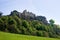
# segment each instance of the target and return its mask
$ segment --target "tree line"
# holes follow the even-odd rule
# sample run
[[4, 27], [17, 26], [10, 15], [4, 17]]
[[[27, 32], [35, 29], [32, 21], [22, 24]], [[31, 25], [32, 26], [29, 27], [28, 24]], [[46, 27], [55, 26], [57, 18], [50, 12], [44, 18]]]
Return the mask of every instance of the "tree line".
[[23, 12], [24, 13], [21, 13], [15, 10], [11, 12], [10, 15], [3, 16], [1, 12], [0, 15], [0, 31], [2, 31], [6, 32], [19, 34], [30, 35], [36, 36], [47, 37], [60, 38], [60, 30], [59, 25], [54, 24], [55, 21], [53, 19], [49, 20], [49, 23], [48, 22], [48, 21], [47, 21], [45, 16], [34, 16], [36, 15], [31, 12], [27, 12], [25, 9]]

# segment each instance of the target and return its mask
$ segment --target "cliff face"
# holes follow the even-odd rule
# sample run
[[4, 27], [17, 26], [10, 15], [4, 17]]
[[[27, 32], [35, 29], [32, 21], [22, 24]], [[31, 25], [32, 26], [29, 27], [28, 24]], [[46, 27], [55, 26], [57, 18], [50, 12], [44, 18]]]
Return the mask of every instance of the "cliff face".
[[42, 16], [37, 16], [31, 12], [27, 12], [27, 10], [24, 10], [22, 13], [15, 10], [13, 11], [12, 11], [10, 15], [16, 15], [21, 18], [27, 20], [37, 20], [43, 22], [44, 24], [48, 24], [48, 20], [47, 22], [46, 17]]
[[27, 19], [31, 20], [35, 18], [35, 14], [31, 13], [33, 12], [27, 12], [25, 9], [21, 15], [24, 16], [25, 19]]

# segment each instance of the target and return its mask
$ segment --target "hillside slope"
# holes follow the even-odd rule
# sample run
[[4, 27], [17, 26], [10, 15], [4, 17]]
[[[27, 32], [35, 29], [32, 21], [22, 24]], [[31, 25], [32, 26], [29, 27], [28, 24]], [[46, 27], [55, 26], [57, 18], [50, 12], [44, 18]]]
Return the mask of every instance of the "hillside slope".
[[[48, 21], [47, 20], [45, 16], [35, 16], [36, 15], [30, 12], [27, 11], [25, 10], [21, 13], [15, 10], [10, 13], [10, 15], [6, 15], [4, 16], [4, 15], [2, 15], [0, 16], [0, 31], [9, 32], [9, 33], [15, 33], [15, 34], [24, 34], [24, 35], [40, 36], [40, 37], [60, 38], [60, 28], [59, 28], [59, 25], [56, 24], [54, 24], [56, 22], [53, 19], [51, 19]], [[50, 22], [48, 23], [48, 22]]]
[[18, 34], [14, 34], [2, 32], [0, 32], [0, 40], [60, 40], [60, 39], [49, 38], [41, 37], [31, 36]]

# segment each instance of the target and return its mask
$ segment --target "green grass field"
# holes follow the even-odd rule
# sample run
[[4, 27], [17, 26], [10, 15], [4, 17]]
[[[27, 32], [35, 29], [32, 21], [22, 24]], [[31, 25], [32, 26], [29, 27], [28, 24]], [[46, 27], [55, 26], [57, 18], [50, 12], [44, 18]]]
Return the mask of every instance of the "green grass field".
[[30, 36], [18, 34], [14, 34], [10, 33], [0, 32], [0, 40], [60, 40], [60, 39], [54, 38], [50, 38], [42, 37]]

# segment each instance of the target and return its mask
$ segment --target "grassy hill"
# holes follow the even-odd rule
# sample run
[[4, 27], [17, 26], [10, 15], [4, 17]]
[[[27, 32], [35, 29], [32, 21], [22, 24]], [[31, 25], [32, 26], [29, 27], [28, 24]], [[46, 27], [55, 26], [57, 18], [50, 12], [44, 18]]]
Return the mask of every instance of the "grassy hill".
[[[35, 14], [34, 13], [28, 12], [25, 10], [21, 13], [15, 10], [10, 13], [9, 15], [2, 15], [0, 16], [0, 31], [10, 32], [9, 33], [15, 33], [15, 34], [25, 34], [25, 35], [32, 35], [33, 36], [34, 35], [34, 36], [40, 36], [40, 37], [60, 38], [60, 28], [59, 28], [59, 25], [56, 24], [54, 24], [55, 22], [53, 19], [51, 19], [48, 22], [45, 16], [35, 16]], [[49, 22], [49, 23], [48, 23]]]
[[55, 38], [55, 39], [54, 38], [50, 38], [42, 37], [31, 36], [18, 34], [14, 34], [10, 33], [0, 32], [0, 40], [55, 40], [60, 40], [60, 39]]

